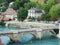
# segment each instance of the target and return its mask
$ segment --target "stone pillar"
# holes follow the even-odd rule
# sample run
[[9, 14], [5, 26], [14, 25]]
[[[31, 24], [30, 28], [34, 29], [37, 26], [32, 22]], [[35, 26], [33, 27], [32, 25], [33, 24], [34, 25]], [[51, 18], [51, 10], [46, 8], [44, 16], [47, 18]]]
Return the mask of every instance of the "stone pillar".
[[42, 37], [42, 32], [36, 32], [36, 39], [41, 39]]
[[36, 30], [35, 35], [36, 39], [41, 39], [43, 35], [43, 33], [42, 29], [40, 29], [41, 31]]
[[58, 33], [57, 37], [60, 38], [60, 22], [59, 24], [59, 35]]
[[7, 28], [8, 24], [8, 23], [6, 23], [5, 25]]

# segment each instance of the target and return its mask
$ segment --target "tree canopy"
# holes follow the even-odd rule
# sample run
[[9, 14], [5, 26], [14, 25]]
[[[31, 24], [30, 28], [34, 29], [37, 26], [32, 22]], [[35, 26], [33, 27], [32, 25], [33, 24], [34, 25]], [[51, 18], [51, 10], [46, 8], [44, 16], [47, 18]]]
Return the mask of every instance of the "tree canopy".
[[5, 11], [8, 7], [10, 2], [15, 1], [16, 0], [0, 0], [0, 11]]
[[26, 3], [30, 1], [28, 0], [17, 0], [13, 3], [12, 7], [13, 9], [18, 10], [20, 7], [24, 7], [25, 2]]
[[43, 9], [44, 10], [45, 10], [44, 18], [43, 15], [41, 18], [46, 21], [47, 19], [47, 21], [51, 19], [50, 18], [49, 12], [52, 6], [56, 4], [55, 0], [47, 0], [45, 4], [42, 5]]
[[50, 16], [51, 16], [51, 20], [55, 20], [54, 21], [58, 19], [59, 17], [60, 19], [60, 4], [59, 4], [52, 6], [52, 7], [49, 12]]
[[25, 3], [24, 6], [25, 8], [30, 9], [31, 7], [35, 7], [41, 9], [42, 8], [41, 4], [33, 2], [27, 2], [29, 3]]
[[26, 20], [27, 14], [27, 10], [25, 8], [21, 7], [18, 12], [17, 16], [19, 21], [24, 21], [25, 18]]
[[47, 3], [42, 5], [44, 10], [45, 10], [46, 13], [48, 13], [50, 9], [54, 4], [55, 6], [56, 1], [55, 3], [55, 0], [48, 0], [45, 2]]

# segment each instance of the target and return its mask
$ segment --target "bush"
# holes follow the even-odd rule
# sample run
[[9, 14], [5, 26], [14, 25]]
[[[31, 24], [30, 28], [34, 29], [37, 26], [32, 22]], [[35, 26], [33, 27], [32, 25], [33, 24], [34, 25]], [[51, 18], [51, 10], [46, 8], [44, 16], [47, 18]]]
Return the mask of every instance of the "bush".
[[4, 21], [0, 21], [0, 25], [3, 26], [5, 25]]
[[54, 31], [57, 35], [59, 33], [59, 29], [54, 29]]

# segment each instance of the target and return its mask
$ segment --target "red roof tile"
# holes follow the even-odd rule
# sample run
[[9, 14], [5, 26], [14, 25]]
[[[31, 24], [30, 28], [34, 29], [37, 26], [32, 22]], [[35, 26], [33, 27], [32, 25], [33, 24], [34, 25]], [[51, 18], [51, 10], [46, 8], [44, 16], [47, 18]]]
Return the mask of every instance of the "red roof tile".
[[9, 8], [3, 13], [6, 15], [17, 15], [17, 13], [13, 8]]

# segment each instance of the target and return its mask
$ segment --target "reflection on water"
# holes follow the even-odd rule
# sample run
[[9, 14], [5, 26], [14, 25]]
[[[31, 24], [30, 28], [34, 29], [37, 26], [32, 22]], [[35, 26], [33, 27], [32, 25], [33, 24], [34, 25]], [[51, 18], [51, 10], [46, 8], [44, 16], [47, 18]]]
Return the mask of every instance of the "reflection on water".
[[26, 29], [28, 28], [24, 28], [14, 27], [6, 27], [2, 26], [4, 27], [0, 26], [0, 31], [9, 30], [18, 30], [22, 29]]
[[[60, 45], [60, 39], [59, 38], [50, 36], [50, 34], [49, 33], [45, 33], [42, 39], [40, 40], [33, 39], [27, 42], [23, 43], [19, 42], [15, 43], [11, 43], [8, 45]], [[27, 36], [29, 37], [28, 34]]]
[[[58, 38], [49, 36], [50, 34], [49, 33], [45, 33], [42, 39], [40, 40], [33, 39], [27, 42], [23, 43], [19, 42], [15, 43], [11, 43], [7, 45], [60, 45], [60, 39]], [[14, 28], [10, 27], [8, 28], [4, 27], [0, 27], [0, 30], [10, 30], [14, 29], [13, 30], [15, 29], [16, 30], [21, 28]], [[29, 36], [27, 34], [26, 38], [27, 36], [29, 37], [31, 36]], [[45, 36], [46, 35], [48, 36]], [[23, 37], [24, 37], [24, 36], [23, 35]]]
[[44, 38], [40, 40], [38, 40], [34, 39], [28, 42], [24, 43], [17, 43], [19, 42], [15, 43], [11, 43], [8, 45], [60, 45], [60, 39], [53, 37], [47, 37], [49, 38]]
[[33, 35], [29, 33], [25, 33], [19, 37], [18, 41], [21, 42], [27, 42], [31, 40], [32, 38], [33, 40]]

